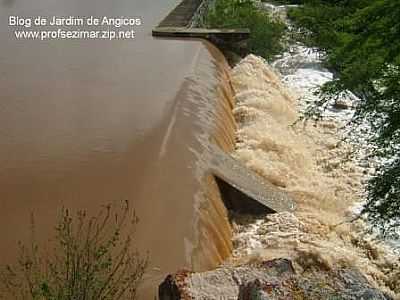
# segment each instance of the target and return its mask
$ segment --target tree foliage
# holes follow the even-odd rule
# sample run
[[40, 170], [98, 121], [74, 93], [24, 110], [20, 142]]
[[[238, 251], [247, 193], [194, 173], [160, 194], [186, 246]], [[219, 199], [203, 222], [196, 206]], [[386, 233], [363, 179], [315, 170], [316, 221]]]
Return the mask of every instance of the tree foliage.
[[400, 142], [400, 2], [391, 0], [305, 0], [304, 6], [290, 10], [289, 15], [296, 25], [304, 29], [302, 36], [304, 41], [309, 45], [318, 47], [326, 53], [325, 63], [330, 68], [335, 71], [337, 75], [334, 80], [324, 85], [322, 89], [323, 102], [345, 91], [352, 91], [361, 98], [353, 121], [358, 122], [366, 120], [370, 123], [374, 134], [370, 141], [377, 146], [375, 155], [380, 157], [382, 162], [374, 177], [368, 183], [368, 198], [364, 211], [376, 225], [381, 225], [385, 229], [392, 229], [399, 224], [400, 212], [400, 158], [399, 154]]
[[250, 0], [216, 0], [215, 4], [209, 12], [205, 21], [207, 26], [211, 28], [226, 28], [230, 29], [239, 28], [246, 28], [250, 29], [251, 35], [247, 43], [246, 52], [242, 54], [252, 53], [268, 59], [277, 54], [282, 48], [280, 41], [286, 26], [281, 22], [277, 20], [272, 20], [269, 16], [267, 12], [264, 12], [255, 7], [254, 2]]

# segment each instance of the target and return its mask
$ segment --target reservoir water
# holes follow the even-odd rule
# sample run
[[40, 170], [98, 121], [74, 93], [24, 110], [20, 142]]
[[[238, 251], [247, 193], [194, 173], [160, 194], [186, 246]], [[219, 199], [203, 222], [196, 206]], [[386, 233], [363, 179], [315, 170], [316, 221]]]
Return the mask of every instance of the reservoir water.
[[[151, 265], [144, 284], [144, 298], [152, 299], [153, 292], [160, 279], [167, 273], [185, 267], [208, 268], [221, 261], [230, 253], [229, 224], [225, 221], [226, 211], [216, 201], [213, 205], [220, 208], [206, 214], [207, 199], [218, 199], [218, 192], [212, 179], [207, 174], [207, 152], [212, 141], [227, 149], [233, 145], [233, 123], [227, 128], [226, 116], [231, 112], [227, 109], [231, 97], [226, 63], [219, 51], [207, 43], [197, 40], [154, 39], [150, 30], [177, 4], [176, 0], [153, 1], [141, 0], [51, 0], [0, 0], [0, 193], [0, 265], [14, 261], [18, 241], [27, 239], [31, 212], [35, 213], [36, 229], [40, 239], [45, 240], [52, 236], [56, 216], [62, 206], [75, 210], [85, 209], [96, 214], [101, 205], [127, 200], [132, 203], [140, 220], [137, 231], [137, 244], [142, 251], [149, 251]], [[136, 38], [116, 41], [96, 40], [16, 40], [8, 23], [10, 15], [25, 17], [46, 16], [81, 16], [140, 17], [143, 24], [136, 28]], [[211, 254], [204, 251], [206, 243], [217, 246]], [[204, 185], [215, 186], [206, 190]]]

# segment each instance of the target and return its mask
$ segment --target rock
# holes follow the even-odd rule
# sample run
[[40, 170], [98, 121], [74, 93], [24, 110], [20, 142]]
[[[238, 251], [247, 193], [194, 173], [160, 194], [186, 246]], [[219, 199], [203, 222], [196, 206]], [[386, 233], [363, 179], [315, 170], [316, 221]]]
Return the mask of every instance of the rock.
[[322, 268], [316, 265], [305, 271], [297, 274], [291, 259], [275, 259], [238, 266], [226, 266], [210, 271], [200, 273], [180, 272], [174, 275], [169, 275], [159, 287], [159, 300], [186, 300], [190, 299], [199, 300], [225, 299], [240, 300], [267, 300], [290, 299], [333, 299], [354, 300], [358, 299], [371, 300], [384, 300], [391, 299], [380, 291], [371, 286], [365, 277], [357, 269], [343, 268], [332, 269]]
[[160, 299], [171, 300], [177, 300], [181, 299], [181, 294], [179, 289], [172, 275], [168, 275], [164, 282], [160, 285], [159, 290], [159, 297]]
[[348, 109], [352, 108], [352, 102], [350, 100], [346, 99], [337, 99], [333, 104], [333, 108], [338, 109], [345, 110], [343, 109]]
[[359, 166], [366, 169], [369, 168], [370, 168], [370, 162], [367, 160], [363, 160], [359, 162]]
[[319, 125], [320, 124], [323, 128], [332, 129], [337, 129], [338, 126], [337, 123], [336, 123], [332, 121], [320, 121]]
[[187, 293], [187, 279], [190, 275], [190, 271], [181, 271], [173, 275], [168, 275], [159, 287], [159, 299], [168, 300], [187, 300], [191, 299]]
[[[263, 290], [268, 288], [267, 286], [263, 286], [263, 283], [257, 279], [254, 281], [250, 282], [245, 285], [240, 286], [238, 299], [241, 300], [268, 300], [270, 299], [268, 295], [268, 294]], [[273, 286], [270, 287], [273, 289]]]

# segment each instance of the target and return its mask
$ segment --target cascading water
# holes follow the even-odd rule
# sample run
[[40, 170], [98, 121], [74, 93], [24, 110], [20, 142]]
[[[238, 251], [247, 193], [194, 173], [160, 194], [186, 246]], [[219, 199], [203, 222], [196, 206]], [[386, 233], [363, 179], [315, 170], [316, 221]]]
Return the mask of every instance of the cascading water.
[[[230, 68], [221, 52], [213, 45], [206, 43], [208, 51], [199, 53], [195, 68], [195, 73], [190, 75], [187, 80], [190, 82], [185, 113], [190, 119], [195, 113], [199, 123], [196, 138], [201, 147], [192, 147], [191, 150], [197, 158], [196, 168], [196, 176], [200, 187], [195, 197], [195, 209], [193, 226], [195, 234], [194, 243], [188, 243], [187, 247], [193, 270], [199, 271], [213, 268], [224, 261], [232, 253], [232, 233], [227, 211], [223, 203], [220, 192], [214, 177], [210, 170], [210, 163], [213, 157], [213, 150], [215, 145], [227, 153], [234, 150], [236, 125], [232, 111], [234, 104], [233, 90], [230, 81]], [[217, 81], [211, 80], [206, 80], [213, 77]]]
[[[355, 148], [350, 142], [343, 142], [342, 137], [346, 132], [343, 127], [353, 114], [351, 104], [358, 99], [350, 93], [342, 99], [347, 109], [339, 109], [332, 104], [325, 113], [326, 118], [318, 123], [310, 122], [295, 122], [308, 104], [316, 100], [314, 90], [333, 77], [332, 73], [322, 67], [319, 53], [300, 44], [293, 43], [289, 47], [288, 51], [276, 59], [270, 67], [263, 59], [253, 56], [248, 56], [235, 67], [232, 73], [233, 86], [236, 93], [237, 107], [233, 110], [238, 124], [236, 157], [267, 180], [286, 191], [296, 200], [298, 209], [295, 213], [281, 213], [250, 221], [238, 219], [234, 227], [234, 261], [242, 262], [254, 256], [260, 256], [264, 259], [286, 256], [307, 263], [305, 258], [314, 257], [316, 262], [327, 268], [337, 265], [357, 267], [377, 286], [391, 294], [399, 296], [400, 275], [398, 258], [387, 246], [364, 234], [365, 225], [362, 221], [347, 223], [352, 217], [351, 207], [362, 199], [364, 176], [374, 170], [361, 166], [357, 161], [365, 152], [354, 156]], [[282, 6], [277, 7], [268, 4], [269, 9], [273, 8], [276, 16], [283, 17], [286, 8]]]
[[[313, 103], [319, 100], [318, 94], [315, 94], [322, 85], [334, 78], [334, 74], [329, 70], [324, 67], [322, 59], [324, 55], [320, 50], [304, 46], [302, 43], [296, 42], [292, 39], [288, 38], [288, 50], [278, 57], [272, 62], [272, 66], [281, 74], [282, 81], [291, 89], [302, 98], [297, 103], [298, 109], [303, 112]], [[349, 91], [341, 94], [337, 99], [329, 101], [326, 107], [321, 112], [324, 119], [333, 121], [338, 124], [338, 134], [346, 138], [353, 147], [352, 159], [356, 165], [360, 166], [363, 174], [363, 181], [367, 181], [374, 174], [378, 164], [383, 163], [382, 159], [371, 156], [374, 149], [372, 144], [368, 142], [369, 138], [374, 135], [367, 120], [357, 125], [350, 123], [355, 111], [355, 107], [361, 99]], [[265, 2], [263, 7], [288, 24], [289, 32], [297, 31], [287, 18], [286, 13], [287, 9], [296, 5], [286, 5], [276, 6]], [[392, 246], [394, 250], [400, 253], [400, 228], [397, 235], [398, 239], [394, 238], [387, 238], [386, 242]], [[358, 212], [364, 201], [362, 201], [353, 208], [353, 212]], [[363, 189], [360, 194], [364, 195]]]
[[5, 76], [0, 82], [2, 103], [0, 113], [2, 119], [0, 157], [1, 222], [0, 265], [13, 264], [18, 256], [18, 241], [29, 241], [30, 213], [35, 214], [38, 243], [44, 244], [54, 236], [54, 225], [60, 208], [65, 206], [73, 213], [78, 210], [85, 210], [90, 214], [96, 214], [101, 205], [129, 200], [140, 220], [137, 226], [135, 244], [142, 253], [149, 253], [150, 265], [143, 282], [140, 299], [152, 299], [160, 281], [167, 274], [181, 268], [205, 269], [214, 267], [232, 253], [231, 228], [215, 182], [210, 170], [212, 151], [216, 144], [227, 153], [234, 148], [235, 123], [232, 113], [233, 95], [229, 80], [229, 68], [223, 55], [213, 46], [200, 40], [156, 39], [150, 33], [154, 26], [179, 0], [151, 2], [145, 0], [117, 1], [110, 6], [110, 2], [105, 0], [77, 4], [69, 1], [58, 1], [49, 7], [47, 0], [39, 0], [34, 3], [13, 1], [7, 4], [0, 1], [0, 21], [5, 23], [10, 15], [77, 15], [120, 16], [132, 11], [145, 20], [136, 33], [135, 40], [121, 40], [110, 42], [99, 40], [73, 42], [64, 39], [43, 43], [32, 40], [21, 41], [14, 38], [12, 30], [6, 26], [0, 28], [1, 53], [0, 64]]

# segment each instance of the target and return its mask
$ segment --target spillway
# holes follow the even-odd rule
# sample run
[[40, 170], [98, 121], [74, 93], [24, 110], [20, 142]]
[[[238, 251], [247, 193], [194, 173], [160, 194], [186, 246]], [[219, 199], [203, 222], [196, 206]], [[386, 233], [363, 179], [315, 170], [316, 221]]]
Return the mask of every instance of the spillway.
[[0, 118], [2, 122], [0, 129], [0, 265], [15, 262], [18, 242], [29, 240], [30, 214], [35, 214], [35, 230], [40, 243], [44, 244], [54, 236], [54, 225], [61, 208], [65, 207], [74, 212], [84, 209], [94, 216], [104, 204], [113, 204], [128, 200], [134, 208], [139, 218], [135, 243], [140, 251], [149, 253], [150, 263], [140, 293], [139, 299], [153, 299], [158, 285], [166, 274], [184, 268], [200, 271], [213, 268], [225, 260], [232, 252], [231, 231], [226, 204], [235, 202], [220, 193], [225, 189], [247, 201], [258, 201], [254, 208], [271, 204], [271, 212], [293, 208], [286, 196], [261, 183], [260, 179], [227, 154], [234, 150], [236, 125], [232, 112], [235, 100], [230, 80], [230, 69], [223, 55], [216, 47], [205, 41], [191, 39], [185, 40], [153, 38], [150, 31], [178, 2], [174, 0], [158, 2], [143, 0], [117, 0], [112, 2], [105, 0], [40, 0], [33, 2], [18, 0], [3, 0], [0, 4], [0, 21], [7, 23], [9, 16], [57, 16], [138, 17], [144, 25], [137, 27], [135, 39], [106, 40], [92, 39], [67, 40], [63, 39], [37, 40], [16, 40], [11, 26], [0, 26], [0, 40], [2, 47], [0, 55]]
[[44, 241], [53, 236], [54, 223], [60, 208], [64, 206], [74, 210], [85, 209], [96, 214], [101, 205], [126, 200], [132, 203], [140, 220], [137, 231], [137, 244], [141, 251], [149, 251], [151, 265], [144, 281], [144, 298], [151, 299], [154, 288], [165, 274], [181, 268], [207, 269], [219, 263], [231, 252], [230, 227], [215, 179], [209, 171], [210, 153], [215, 144], [225, 151], [233, 150], [235, 124], [231, 111], [233, 101], [228, 72], [229, 68], [223, 56], [214, 46], [199, 40], [165, 40], [151, 37], [151, 29], [178, 1], [119, 0], [115, 1], [43, 0], [32, 2], [14, 0], [0, 2], [0, 21], [6, 23], [9, 15], [108, 16], [140, 16], [144, 24], [137, 31], [135, 40], [104, 41], [100, 40], [52, 40], [46, 41], [16, 40], [8, 26], [0, 26], [0, 40], [2, 47], [0, 55], [0, 120], [0, 192], [0, 261], [1, 265], [14, 261], [18, 241], [24, 241], [28, 238], [30, 214], [34, 212], [39, 240]]

